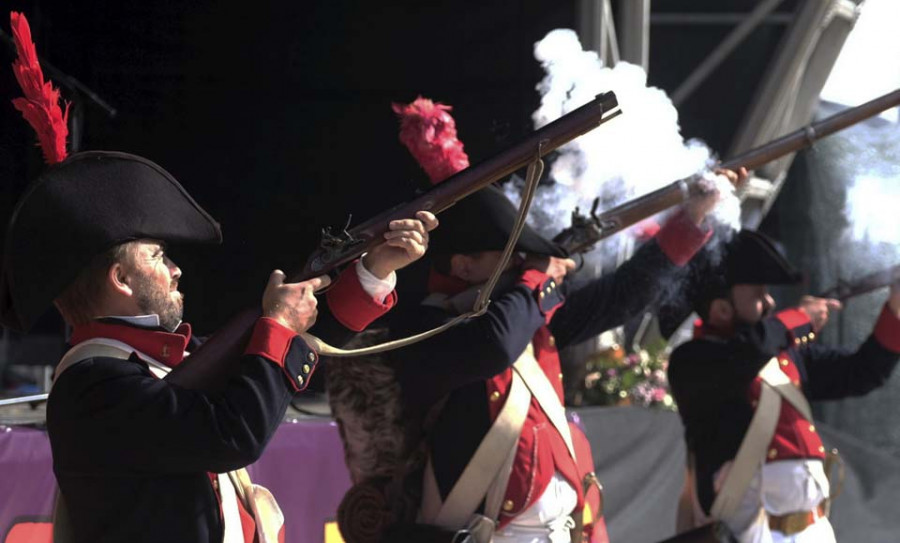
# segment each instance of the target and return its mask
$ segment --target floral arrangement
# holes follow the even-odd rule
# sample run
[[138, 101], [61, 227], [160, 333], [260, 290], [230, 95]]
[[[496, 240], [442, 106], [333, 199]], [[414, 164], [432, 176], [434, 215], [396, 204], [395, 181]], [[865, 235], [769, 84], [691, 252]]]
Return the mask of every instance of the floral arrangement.
[[676, 410], [675, 404], [668, 388], [666, 373], [668, 354], [664, 343], [649, 346], [629, 354], [614, 337], [601, 338], [601, 349], [586, 360], [585, 389], [583, 393], [583, 405], [632, 405], [670, 410]]

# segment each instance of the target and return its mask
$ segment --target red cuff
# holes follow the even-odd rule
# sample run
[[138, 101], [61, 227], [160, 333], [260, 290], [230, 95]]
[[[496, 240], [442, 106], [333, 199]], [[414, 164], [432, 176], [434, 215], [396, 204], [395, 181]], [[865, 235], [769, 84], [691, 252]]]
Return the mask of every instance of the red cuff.
[[520, 279], [519, 283], [527, 286], [533, 292], [541, 314], [544, 316], [545, 324], [549, 324], [558, 308], [561, 307], [565, 299], [554, 280], [548, 274], [533, 269], [529, 269], [524, 272]]
[[395, 304], [397, 300], [396, 291], [392, 291], [385, 299], [383, 303], [376, 300], [363, 289], [355, 270], [355, 263], [353, 263], [341, 274], [327, 292], [326, 297], [330, 309], [336, 320], [349, 329], [358, 332], [363, 330], [372, 322], [389, 311]]
[[684, 211], [679, 211], [668, 220], [655, 237], [660, 248], [672, 262], [678, 266], [683, 266], [693, 257], [712, 235], [712, 230], [708, 228], [704, 230], [693, 223], [688, 217]]
[[789, 308], [776, 313], [775, 317], [787, 328], [789, 332], [793, 334], [794, 329], [807, 325], [811, 325], [811, 321], [808, 315], [803, 311], [797, 308]]
[[900, 321], [886, 303], [876, 323], [873, 334], [876, 340], [885, 348], [895, 353], [900, 354]]
[[522, 284], [527, 285], [531, 291], [541, 286], [551, 277], [545, 273], [535, 269], [529, 269], [524, 271], [519, 281]]
[[297, 334], [291, 329], [284, 326], [274, 319], [263, 317], [258, 320], [244, 354], [261, 356], [270, 360], [283, 367], [292, 340]]

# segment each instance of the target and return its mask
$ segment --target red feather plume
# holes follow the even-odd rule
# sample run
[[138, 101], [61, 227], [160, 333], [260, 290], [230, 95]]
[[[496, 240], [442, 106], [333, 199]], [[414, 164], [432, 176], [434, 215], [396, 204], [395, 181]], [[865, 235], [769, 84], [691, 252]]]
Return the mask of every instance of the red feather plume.
[[62, 161], [67, 157], [66, 142], [68, 131], [67, 123], [69, 104], [65, 103], [65, 112], [60, 107], [60, 93], [58, 89], [54, 89], [50, 81], [45, 81], [38, 59], [28, 22], [23, 13], [11, 12], [10, 17], [13, 36], [18, 55], [12, 66], [17, 80], [25, 96], [11, 100], [14, 106], [35, 130], [46, 162], [52, 164]]
[[463, 144], [457, 138], [455, 121], [449, 113], [451, 106], [433, 102], [425, 98], [419, 97], [410, 104], [392, 104], [393, 111], [400, 117], [400, 133], [399, 138], [430, 177], [432, 184], [436, 184], [469, 166], [469, 159], [463, 148]]

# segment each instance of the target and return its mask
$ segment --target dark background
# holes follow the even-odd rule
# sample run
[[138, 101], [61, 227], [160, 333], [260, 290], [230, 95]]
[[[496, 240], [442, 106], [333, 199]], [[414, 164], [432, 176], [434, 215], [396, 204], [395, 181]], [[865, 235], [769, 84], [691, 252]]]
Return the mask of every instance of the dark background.
[[[143, 155], [165, 166], [224, 227], [224, 248], [174, 248], [173, 256], [185, 272], [181, 288], [187, 295], [186, 316], [201, 331], [211, 331], [236, 309], [256, 301], [271, 268], [295, 269], [315, 244], [322, 225], [342, 225], [350, 213], [356, 222], [409, 197], [425, 178], [396, 137], [397, 123], [390, 102], [412, 100], [419, 94], [453, 105], [460, 137], [474, 163], [531, 132], [530, 116], [540, 101], [534, 87], [544, 74], [532, 55], [533, 44], [555, 27], [575, 28], [576, 2], [509, 0], [486, 2], [238, 2], [124, 1], [67, 2], [11, 1], [3, 7], [23, 11], [30, 20], [39, 53], [61, 70], [79, 79], [119, 111], [115, 119], [66, 87], [62, 93], [84, 117], [82, 149], [116, 149]], [[704, 139], [715, 149], [726, 149], [761, 74], [785, 27], [763, 24], [680, 110], [684, 136]], [[32, 133], [7, 100], [20, 95], [9, 66], [14, 54], [4, 46], [0, 55], [0, 213], [5, 223], [20, 192], [43, 166]], [[728, 26], [654, 26], [651, 33], [650, 83], [671, 92], [732, 27]], [[752, 0], [655, 0], [653, 11], [748, 11], [757, 3]], [[52, 314], [41, 326], [52, 330], [60, 324]], [[791, 11], [796, 3], [787, 1], [779, 11]], [[10, 29], [4, 12], [0, 27]]]

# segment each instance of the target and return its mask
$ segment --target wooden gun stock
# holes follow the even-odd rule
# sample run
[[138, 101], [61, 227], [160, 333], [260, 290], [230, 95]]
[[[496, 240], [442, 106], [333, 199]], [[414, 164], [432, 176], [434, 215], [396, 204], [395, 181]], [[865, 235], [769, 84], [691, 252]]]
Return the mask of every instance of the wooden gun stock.
[[[593, 212], [589, 218], [573, 212], [573, 226], [563, 231], [554, 239], [573, 254], [589, 251], [600, 241], [617, 233], [630, 226], [683, 202], [699, 189], [697, 176], [677, 181], [657, 190], [617, 206], [598, 215]], [[900, 89], [856, 107], [851, 108], [783, 136], [759, 147], [752, 149], [721, 163], [719, 167], [732, 170], [744, 167], [750, 170], [809, 146], [819, 140], [900, 104]]]

